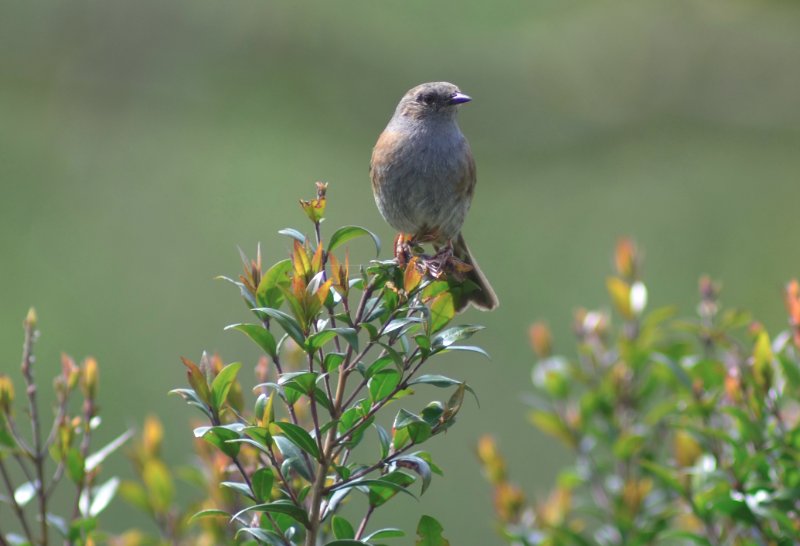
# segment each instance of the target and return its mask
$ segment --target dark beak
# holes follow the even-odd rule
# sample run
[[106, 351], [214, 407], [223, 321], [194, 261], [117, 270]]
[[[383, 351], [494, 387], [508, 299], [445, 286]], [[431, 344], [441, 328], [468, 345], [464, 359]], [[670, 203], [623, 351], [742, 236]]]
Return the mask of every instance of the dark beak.
[[448, 102], [451, 105], [455, 105], [465, 103], [471, 101], [471, 97], [467, 95], [460, 92], [457, 92], [453, 94]]

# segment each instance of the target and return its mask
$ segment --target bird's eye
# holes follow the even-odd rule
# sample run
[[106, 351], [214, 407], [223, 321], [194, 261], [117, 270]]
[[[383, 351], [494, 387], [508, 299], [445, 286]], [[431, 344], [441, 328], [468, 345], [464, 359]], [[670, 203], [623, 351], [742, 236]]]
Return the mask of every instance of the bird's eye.
[[436, 98], [435, 94], [431, 93], [421, 93], [417, 98], [417, 102], [423, 103], [427, 105], [430, 105], [434, 103]]

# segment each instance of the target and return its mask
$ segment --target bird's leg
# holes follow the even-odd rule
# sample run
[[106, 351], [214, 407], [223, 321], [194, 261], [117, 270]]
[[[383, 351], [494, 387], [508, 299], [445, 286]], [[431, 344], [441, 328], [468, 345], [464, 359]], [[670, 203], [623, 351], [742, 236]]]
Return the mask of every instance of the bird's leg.
[[457, 279], [462, 278], [464, 273], [470, 271], [473, 267], [455, 256], [453, 247], [452, 240], [448, 240], [446, 244], [441, 247], [433, 257], [425, 257], [424, 263], [431, 276], [436, 279], [440, 279], [444, 277], [446, 273], [451, 274]]
[[397, 262], [401, 267], [408, 263], [412, 256], [413, 240], [413, 236], [408, 235], [401, 232], [397, 234], [397, 235], [394, 241], [394, 254]]
[[448, 264], [454, 257], [452, 241], [448, 240], [446, 244], [439, 248], [435, 255], [431, 257], [426, 257], [424, 261], [426, 267], [432, 277], [436, 279], [440, 279], [444, 277], [445, 273], [448, 268]]

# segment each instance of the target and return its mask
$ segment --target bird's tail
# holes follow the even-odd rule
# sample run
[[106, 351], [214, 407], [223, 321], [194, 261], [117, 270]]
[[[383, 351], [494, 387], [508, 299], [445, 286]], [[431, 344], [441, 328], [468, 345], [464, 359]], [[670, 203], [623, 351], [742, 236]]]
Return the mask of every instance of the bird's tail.
[[499, 306], [499, 301], [495, 292], [491, 286], [488, 280], [481, 271], [479, 266], [466, 244], [460, 232], [453, 244], [454, 256], [472, 267], [470, 271], [466, 272], [466, 278], [476, 286], [475, 289], [467, 292], [461, 301], [457, 302], [457, 311], [461, 311], [471, 304], [478, 309], [482, 311], [488, 311], [493, 310]]

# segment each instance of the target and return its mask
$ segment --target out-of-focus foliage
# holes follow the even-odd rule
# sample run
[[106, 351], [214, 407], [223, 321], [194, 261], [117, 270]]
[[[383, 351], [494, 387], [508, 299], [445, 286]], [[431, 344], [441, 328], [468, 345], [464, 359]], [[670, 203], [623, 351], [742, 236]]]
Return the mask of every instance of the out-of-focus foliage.
[[497, 520], [502, 535], [509, 544], [531, 546], [682, 544], [709, 545], [788, 545], [800, 542], [800, 289], [796, 280], [788, 284], [784, 297], [791, 329], [772, 336], [744, 312], [722, 308], [718, 286], [705, 276], [700, 281], [700, 298], [695, 319], [679, 321], [671, 308], [645, 312], [647, 291], [640, 277], [641, 258], [631, 240], [621, 240], [615, 254], [616, 274], [606, 281], [614, 313], [578, 310], [573, 324], [578, 346], [573, 359], [555, 354], [547, 325], [535, 323], [529, 336], [537, 361], [532, 370], [531, 423], [572, 451], [575, 462], [558, 475], [555, 486], [548, 496], [531, 501], [508, 477], [505, 461], [491, 437], [483, 437], [477, 450], [493, 488]]
[[[549, 318], [557, 339], [564, 341], [575, 305], [598, 306], [607, 250], [620, 233], [631, 233], [651, 252], [647, 277], [654, 306], [668, 301], [689, 310], [697, 271], [725, 280], [728, 302], [748, 307], [772, 330], [783, 320], [773, 302], [782, 282], [800, 270], [800, 253], [788, 251], [796, 245], [797, 174], [800, 170], [800, 69], [800, 2], [793, 0], [462, 0], [387, 2], [304, 0], [300, 2], [250, 0], [73, 0], [65, 2], [5, 1], [0, 12], [0, 371], [17, 361], [19, 317], [35, 304], [47, 334], [36, 350], [43, 362], [57, 363], [60, 350], [99, 358], [104, 385], [125, 384], [126, 399], [99, 392], [106, 431], [125, 429], [133, 401], [160, 416], [169, 432], [184, 429], [187, 417], [162, 392], [182, 379], [174, 355], [197, 356], [198, 345], [253, 366], [258, 355], [219, 326], [241, 319], [238, 302], [210, 279], [229, 270], [235, 243], [249, 250], [298, 218], [296, 207], [283, 206], [298, 196], [298, 181], [330, 180], [339, 204], [326, 214], [331, 227], [351, 223], [372, 227], [388, 243], [391, 233], [374, 207], [367, 170], [371, 148], [404, 90], [422, 81], [453, 80], [475, 99], [458, 117], [478, 162], [478, 187], [463, 233], [503, 303], [497, 313], [464, 319], [483, 323], [494, 333], [480, 340], [494, 361], [465, 368], [452, 356], [442, 356], [442, 370], [480, 388], [482, 408], [467, 404], [461, 412], [472, 424], [448, 431], [454, 445], [473, 445], [481, 431], [491, 430], [501, 443], [515, 441], [524, 422], [516, 396], [528, 375], [522, 326], [538, 315]], [[448, 488], [432, 488], [419, 502], [403, 499], [391, 509], [412, 530], [419, 506], [440, 518], [454, 544], [494, 544], [496, 540], [485, 519], [462, 517], [490, 509], [472, 459], [454, 448], [437, 454], [437, 462], [448, 469]], [[538, 464], [519, 477], [527, 490], [543, 486], [564, 460], [562, 451], [536, 433], [507, 455], [514, 469], [534, 457]], [[113, 503], [103, 517], [111, 528], [122, 529], [139, 516], [123, 503]], [[165, 446], [165, 459], [180, 463], [189, 447], [172, 438]], [[367, 262], [369, 246], [358, 242], [351, 248], [351, 265]], [[289, 240], [269, 246], [270, 261], [288, 256]], [[116, 456], [104, 468], [119, 475], [128, 463]], [[446, 502], [451, 491], [460, 503]]]
[[[60, 543], [69, 546], [91, 546], [105, 541], [106, 535], [99, 529], [98, 518], [116, 495], [120, 482], [118, 477], [100, 479], [100, 471], [105, 460], [128, 440], [133, 432], [127, 431], [99, 449], [92, 448], [92, 440], [101, 421], [96, 399], [99, 387], [99, 368], [96, 360], [89, 356], [79, 366], [69, 355], [61, 354], [61, 371], [54, 379], [55, 402], [52, 412], [44, 411], [39, 392], [41, 382], [36, 381], [33, 370], [37, 369], [34, 345], [39, 336], [36, 311], [30, 309], [23, 324], [25, 332], [21, 368], [24, 386], [18, 397], [11, 377], [0, 373], [0, 517], [0, 545], [43, 546]], [[56, 502], [58, 492], [69, 490], [70, 502]], [[65, 477], [72, 487], [59, 487]], [[23, 432], [22, 422], [30, 428], [30, 433]]]
[[[260, 248], [254, 261], [243, 256], [244, 272], [237, 280], [224, 278], [237, 287], [255, 320], [228, 326], [252, 340], [264, 353], [257, 366], [255, 384], [242, 381], [242, 365], [203, 355], [198, 364], [184, 358], [189, 387], [172, 390], [201, 414], [205, 422], [194, 429], [199, 463], [191, 475], [205, 490], [205, 499], [185, 510], [174, 505], [175, 482], [160, 454], [162, 431], [159, 422], [150, 419], [132, 456], [140, 479], [123, 484], [124, 497], [153, 517], [160, 532], [152, 538], [134, 530], [118, 538], [118, 545], [161, 544], [243, 544], [356, 546], [384, 544], [384, 540], [406, 535], [398, 528], [369, 529], [371, 515], [398, 494], [415, 496], [411, 485], [419, 484], [418, 494], [424, 494], [440, 470], [422, 444], [452, 427], [470, 388], [463, 382], [437, 373], [430, 360], [445, 352], [484, 353], [480, 348], [458, 344], [483, 328], [471, 325], [449, 326], [462, 283], [431, 278], [424, 270], [425, 256], [414, 257], [402, 267], [395, 260], [375, 261], [352, 271], [344, 244], [367, 235], [379, 249], [379, 239], [361, 226], [344, 226], [323, 240], [321, 224], [326, 206], [326, 184], [317, 183], [317, 197], [300, 205], [314, 226], [310, 237], [294, 229], [281, 230], [294, 241], [291, 256], [264, 269]], [[417, 528], [419, 544], [446, 546], [439, 523], [425, 515]], [[367, 503], [359, 520], [339, 511], [355, 495], [362, 495]], [[444, 389], [447, 397], [418, 406], [416, 390]], [[390, 431], [375, 420], [390, 411], [394, 416]]]

